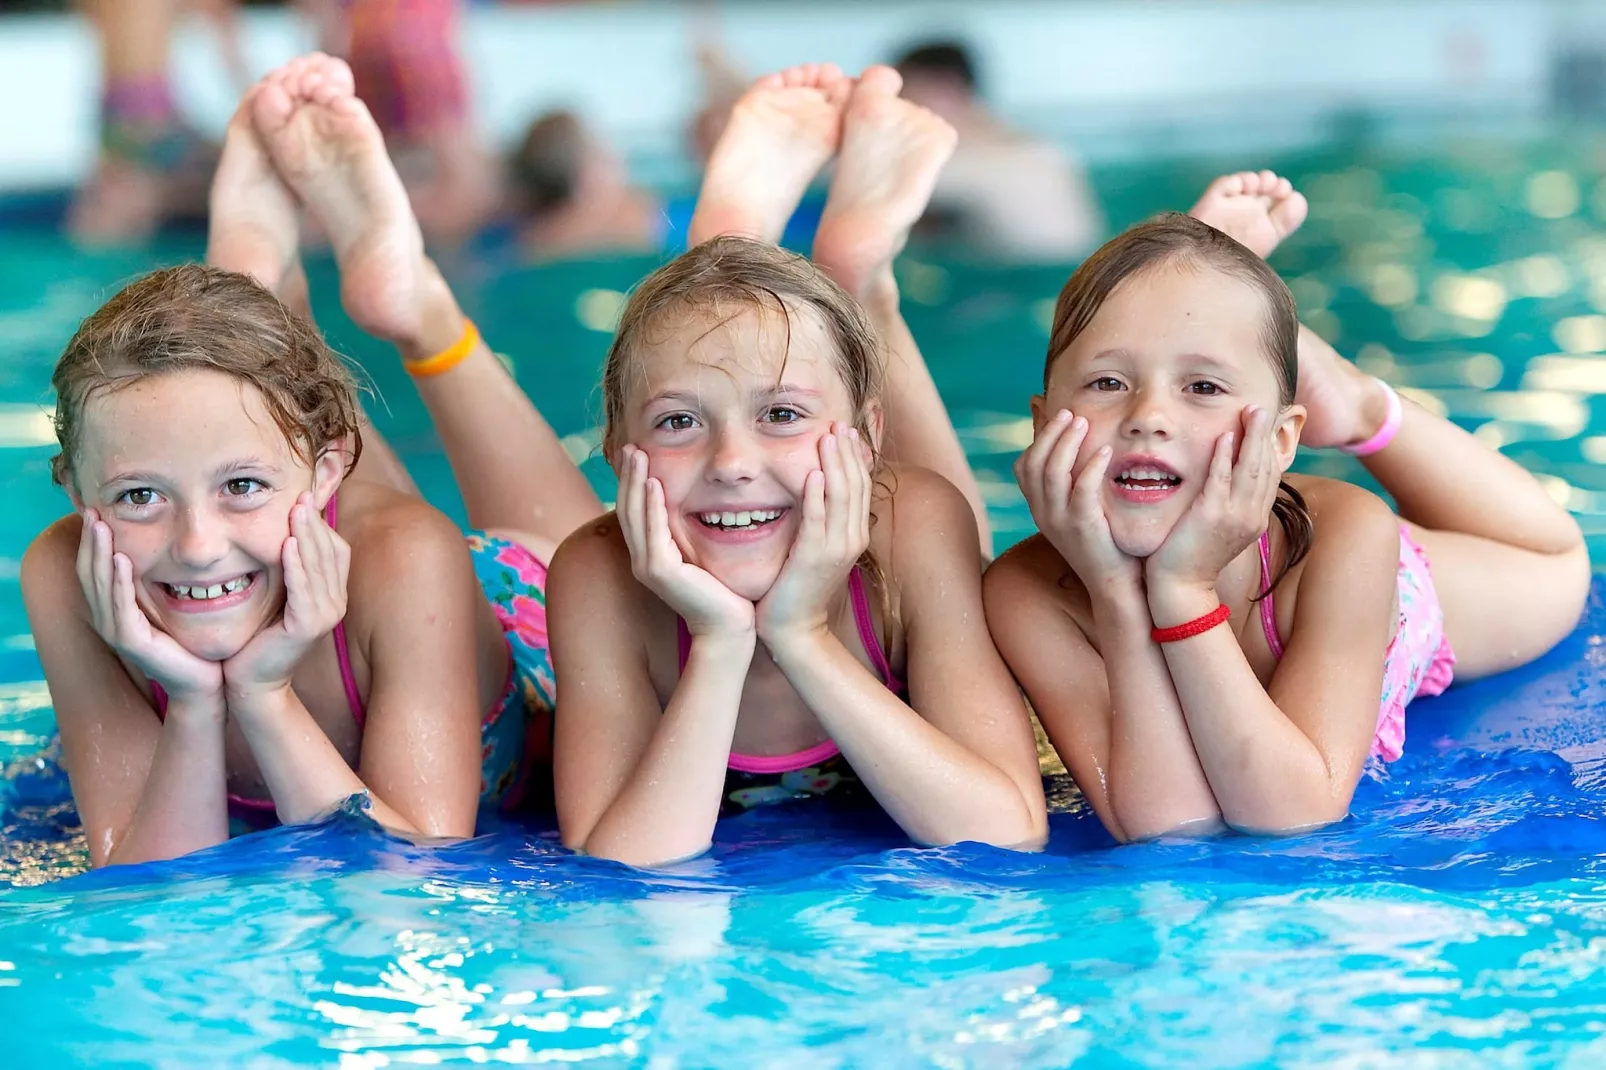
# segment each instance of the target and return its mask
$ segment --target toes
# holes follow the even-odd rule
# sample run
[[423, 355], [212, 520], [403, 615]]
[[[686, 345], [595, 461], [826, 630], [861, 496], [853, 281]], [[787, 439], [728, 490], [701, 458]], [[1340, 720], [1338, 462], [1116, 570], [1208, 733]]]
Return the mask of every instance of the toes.
[[901, 74], [890, 66], [877, 64], [867, 68], [861, 74], [857, 83], [857, 91], [889, 96], [896, 96], [901, 90], [903, 82]]
[[1299, 227], [1304, 221], [1308, 212], [1308, 202], [1304, 196], [1296, 191], [1291, 192], [1274, 206], [1269, 213], [1270, 217], [1281, 232], [1286, 235]]
[[265, 135], [272, 135], [282, 130], [288, 123], [294, 111], [294, 101], [282, 84], [276, 81], [263, 81], [251, 98], [251, 113], [253, 122], [259, 132]]

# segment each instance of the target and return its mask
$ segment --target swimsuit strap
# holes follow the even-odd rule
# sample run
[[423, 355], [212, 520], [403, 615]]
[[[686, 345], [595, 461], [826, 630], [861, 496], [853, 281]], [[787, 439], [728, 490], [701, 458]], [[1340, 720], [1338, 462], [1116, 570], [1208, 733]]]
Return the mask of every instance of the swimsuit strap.
[[[873, 666], [889, 689], [900, 694], [904, 689], [904, 683], [894, 675], [885, 653], [875, 632], [860, 567], [855, 566], [850, 573], [849, 582], [850, 598], [859, 635]], [[678, 665], [682, 673], [689, 657], [691, 645], [691, 635], [683, 619], [677, 616]]]
[[[365, 706], [355, 680], [350, 658], [346, 630], [343, 619], [334, 626], [333, 635], [339, 670], [348, 702], [348, 707], [359, 730], [364, 727], [366, 718]], [[325, 521], [332, 530], [336, 530], [338, 514], [337, 505], [338, 493], [331, 496], [324, 512]]]
[[1265, 593], [1258, 604], [1262, 626], [1269, 647], [1275, 659], [1280, 661], [1284, 653], [1284, 648], [1277, 631], [1273, 593], [1271, 589], [1269, 529], [1260, 535], [1258, 543], [1261, 566], [1262, 589]]

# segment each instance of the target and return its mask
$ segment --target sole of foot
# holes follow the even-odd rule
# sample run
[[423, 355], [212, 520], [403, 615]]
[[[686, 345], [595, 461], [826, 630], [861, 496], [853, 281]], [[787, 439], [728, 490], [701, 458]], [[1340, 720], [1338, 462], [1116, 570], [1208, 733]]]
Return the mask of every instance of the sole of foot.
[[842, 145], [828, 200], [815, 238], [814, 259], [848, 292], [862, 298], [867, 287], [888, 274], [893, 258], [904, 248], [910, 230], [926, 210], [942, 170], [958, 144], [955, 128], [933, 113], [898, 96], [903, 81], [894, 69], [879, 66], [868, 69], [859, 79], [844, 116]]
[[738, 235], [772, 243], [778, 242], [786, 224], [814, 178], [840, 146], [843, 114], [853, 88], [853, 82], [833, 64], [808, 64], [761, 78], [738, 100], [711, 155], [688, 236], [691, 246], [721, 235]]
[[1270, 256], [1280, 243], [1302, 225], [1308, 212], [1308, 205], [1304, 196], [1294, 189], [1290, 181], [1270, 171], [1243, 172], [1221, 176], [1210, 184], [1189, 214], [1227, 234], [1263, 258]]

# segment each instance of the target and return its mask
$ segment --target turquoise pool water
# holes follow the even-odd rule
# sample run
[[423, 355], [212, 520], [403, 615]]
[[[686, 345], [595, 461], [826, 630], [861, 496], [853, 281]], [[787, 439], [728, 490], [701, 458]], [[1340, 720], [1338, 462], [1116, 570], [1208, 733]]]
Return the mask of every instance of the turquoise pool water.
[[[1539, 669], [1413, 709], [1408, 757], [1360, 788], [1352, 821], [1300, 839], [1167, 842], [1114, 850], [1066, 784], [1056, 780], [1052, 847], [1040, 857], [977, 848], [913, 851], [887, 825], [834, 815], [769, 812], [726, 823], [710, 857], [652, 876], [563, 854], [542, 830], [505, 829], [466, 844], [426, 849], [388, 839], [355, 813], [314, 829], [276, 830], [173, 863], [82, 875], [84, 852], [60, 774], [32, 758], [51, 738], [51, 717], [15, 585], [22, 548], [66, 503], [49, 484], [48, 370], [73, 326], [119, 284], [152, 265], [199, 254], [198, 239], [129, 255], [76, 255], [48, 235], [13, 230], [0, 260], [0, 760], [0, 1012], [15, 1065], [382, 1065], [542, 1061], [691, 1066], [817, 1061], [828, 1066], [1288, 1065], [1598, 1065], [1605, 1056], [1605, 756], [1586, 718], [1602, 701], [1596, 673], [1606, 610]], [[1275, 257], [1310, 321], [1341, 348], [1483, 434], [1544, 478], [1585, 524], [1597, 561], [1606, 560], [1606, 188], [1586, 153], [1563, 145], [1465, 145], [1425, 159], [1360, 155], [1284, 161], [1314, 202], [1311, 223]], [[1039, 381], [1049, 308], [1067, 270], [987, 267], [949, 251], [921, 250], [901, 264], [908, 315], [983, 479], [1002, 545], [1031, 530], [1008, 468], [1025, 439], [1025, 401]], [[635, 259], [513, 270], [484, 260], [449, 265], [466, 305], [580, 458], [594, 447], [595, 374], [623, 293], [655, 261]], [[322, 300], [318, 311], [333, 340], [372, 372], [378, 419], [431, 497], [457, 511], [445, 464], [402, 372]], [[1116, 222], [1188, 204], [1213, 171], [1187, 164], [1105, 172], [1097, 177]], [[1585, 711], [1584, 723], [1517, 730], [1526, 711]], [[1358, 478], [1352, 461], [1310, 456], [1305, 468]], [[333, 294], [331, 266], [313, 264], [314, 293]], [[608, 476], [593, 458], [587, 468], [609, 494]]]

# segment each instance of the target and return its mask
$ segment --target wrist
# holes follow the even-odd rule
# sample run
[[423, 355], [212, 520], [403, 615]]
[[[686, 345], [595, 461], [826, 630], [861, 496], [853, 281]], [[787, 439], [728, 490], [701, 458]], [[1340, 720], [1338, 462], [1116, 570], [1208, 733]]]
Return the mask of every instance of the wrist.
[[898, 316], [900, 312], [900, 291], [890, 265], [874, 272], [854, 296], [872, 320], [878, 322]]
[[229, 714], [243, 723], [273, 717], [284, 712], [295, 699], [291, 684], [287, 681], [269, 684], [255, 683], [238, 686], [226, 684], [226, 707]]
[[1187, 582], [1164, 576], [1150, 577], [1147, 587], [1147, 599], [1153, 627], [1162, 629], [1175, 627], [1197, 619], [1215, 610], [1222, 602], [1213, 582], [1192, 581]]
[[765, 630], [759, 636], [774, 661], [784, 669], [786, 663], [808, 658], [821, 650], [826, 642], [835, 642], [835, 637], [823, 620], [815, 624], [794, 624], [779, 628]]
[[170, 724], [223, 724], [228, 705], [222, 692], [175, 692], [169, 689], [167, 693], [167, 702], [164, 722]]
[[691, 633], [689, 655], [707, 654], [723, 660], [729, 659], [747, 662], [756, 646], [756, 636], [752, 627], [740, 630]]

